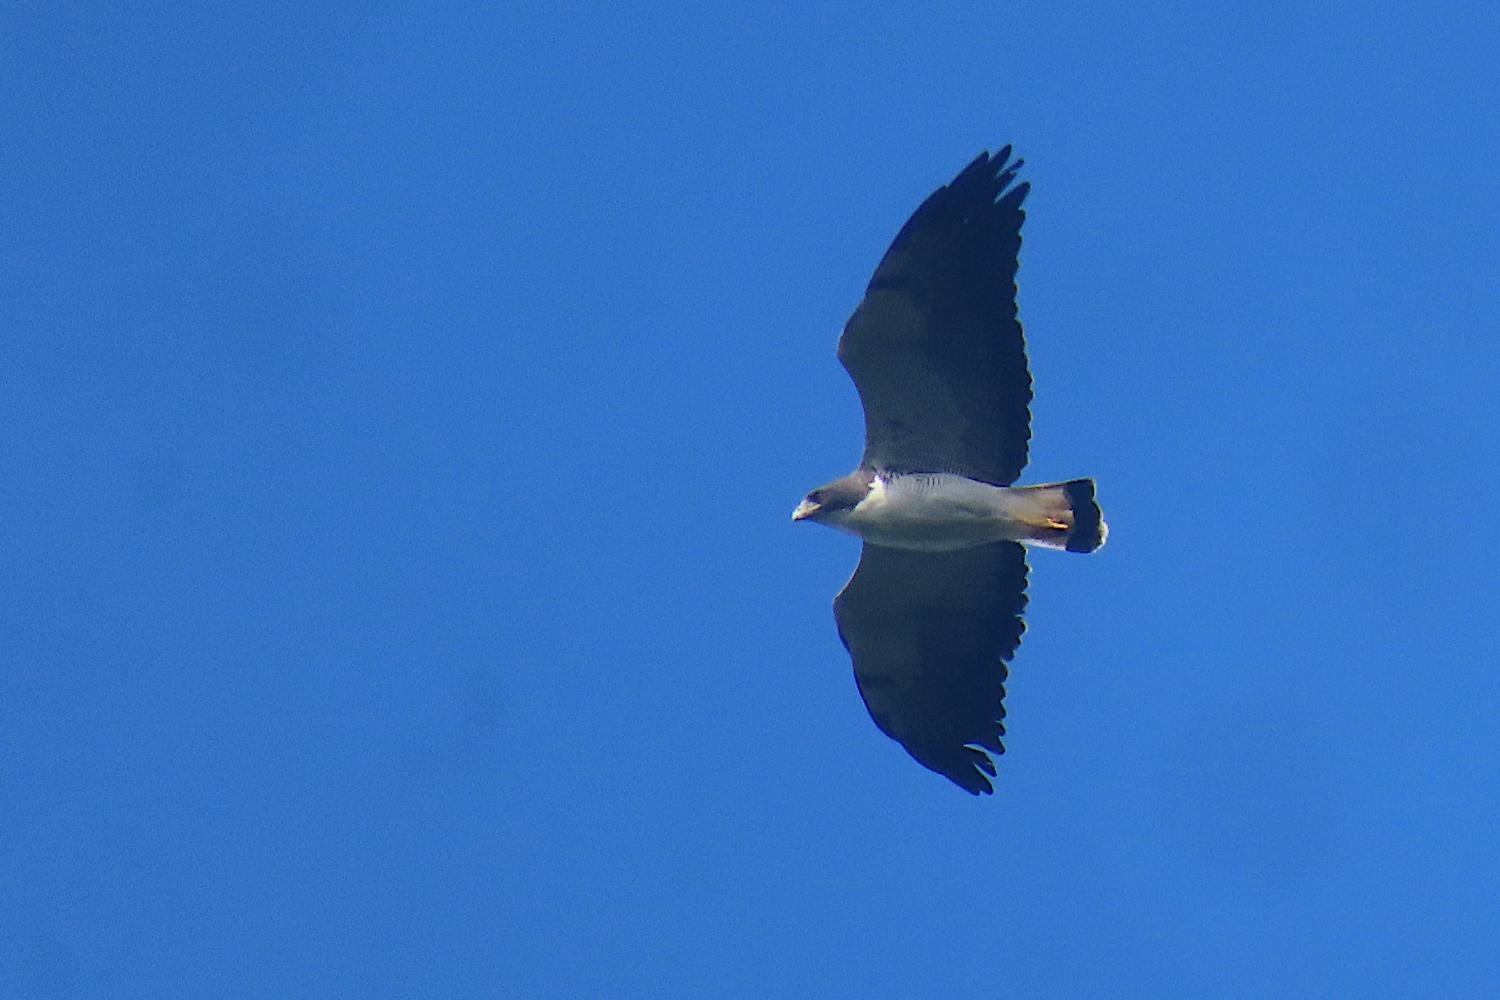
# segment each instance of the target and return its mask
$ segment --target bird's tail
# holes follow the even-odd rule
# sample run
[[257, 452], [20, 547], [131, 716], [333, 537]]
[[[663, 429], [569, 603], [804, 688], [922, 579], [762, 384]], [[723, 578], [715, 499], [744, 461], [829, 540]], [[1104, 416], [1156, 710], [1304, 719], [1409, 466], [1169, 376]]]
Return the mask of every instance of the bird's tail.
[[1084, 553], [1093, 552], [1104, 544], [1108, 531], [1095, 497], [1095, 482], [1091, 479], [1078, 479], [1072, 481], [1024, 487], [1012, 487], [1008, 492], [1014, 501], [1014, 516], [1024, 527], [1025, 533], [1018, 540], [1031, 545]]

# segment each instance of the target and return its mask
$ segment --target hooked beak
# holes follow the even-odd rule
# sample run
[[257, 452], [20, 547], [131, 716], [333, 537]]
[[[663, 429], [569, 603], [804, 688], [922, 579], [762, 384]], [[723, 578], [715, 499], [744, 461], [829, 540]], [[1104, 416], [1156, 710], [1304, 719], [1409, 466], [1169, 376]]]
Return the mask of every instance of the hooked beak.
[[799, 521], [808, 518], [821, 510], [821, 506], [805, 498], [792, 513], [792, 521]]

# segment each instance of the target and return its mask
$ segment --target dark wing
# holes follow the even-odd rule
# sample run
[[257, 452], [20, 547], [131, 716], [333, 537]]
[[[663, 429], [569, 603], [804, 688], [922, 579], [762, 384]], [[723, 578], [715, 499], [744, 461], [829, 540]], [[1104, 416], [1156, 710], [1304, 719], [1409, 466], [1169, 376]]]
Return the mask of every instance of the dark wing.
[[856, 384], [866, 414], [865, 466], [896, 471], [949, 471], [997, 485], [1011, 485], [1027, 461], [1031, 380], [1014, 296], [1026, 182], [1009, 188], [1022, 161], [1006, 165], [1010, 146], [994, 157], [983, 154], [923, 203], [901, 230], [876, 270], [862, 302], [848, 322], [839, 343], [838, 356]]
[[995, 765], [986, 752], [1002, 754], [1004, 684], [1009, 661], [1022, 636], [1027, 566], [1021, 544], [1001, 542], [948, 553], [909, 552], [866, 543], [858, 568], [833, 605], [840, 635], [852, 658], [856, 680], [869, 713], [884, 732], [902, 744], [917, 761], [975, 794], [991, 792]]

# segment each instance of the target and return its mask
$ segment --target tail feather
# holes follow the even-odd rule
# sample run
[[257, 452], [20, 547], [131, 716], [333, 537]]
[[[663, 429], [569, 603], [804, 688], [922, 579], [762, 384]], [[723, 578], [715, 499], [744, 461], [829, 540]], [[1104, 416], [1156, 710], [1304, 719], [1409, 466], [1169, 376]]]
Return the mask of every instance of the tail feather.
[[1017, 513], [1026, 533], [1019, 540], [1032, 545], [1083, 553], [1093, 552], [1103, 545], [1107, 537], [1108, 529], [1095, 498], [1095, 482], [1091, 479], [1078, 479], [1072, 481], [1011, 488], [1010, 492], [1023, 501]]
[[1103, 520], [1101, 510], [1095, 498], [1095, 482], [1091, 479], [1079, 479], [1062, 484], [1071, 508], [1073, 524], [1065, 547], [1067, 551], [1087, 553], [1095, 551], [1104, 544], [1107, 534], [1107, 526]]

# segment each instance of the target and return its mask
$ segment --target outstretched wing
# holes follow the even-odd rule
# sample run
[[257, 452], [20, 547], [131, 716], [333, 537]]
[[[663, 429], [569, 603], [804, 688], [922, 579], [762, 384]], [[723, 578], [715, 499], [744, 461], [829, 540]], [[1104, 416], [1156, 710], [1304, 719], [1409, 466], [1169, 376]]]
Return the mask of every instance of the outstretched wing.
[[983, 153], [946, 186], [933, 193], [902, 228], [876, 270], [862, 302], [847, 323], [839, 343], [838, 356], [856, 384], [866, 414], [865, 466], [895, 471], [947, 471], [1003, 486], [1014, 482], [1027, 461], [1031, 389], [1022, 329], [1017, 317], [1015, 279], [1028, 183], [1010, 186], [1022, 161], [1008, 164], [1009, 146], [993, 157]]
[[943, 553], [918, 552], [865, 544], [857, 570], [833, 603], [841, 639], [851, 655], [858, 688], [875, 723], [923, 765], [947, 777], [972, 794], [990, 793], [995, 767], [988, 753], [1003, 754], [1004, 685], [1009, 661], [1022, 636], [1027, 568], [1023, 546], [1010, 541]]

